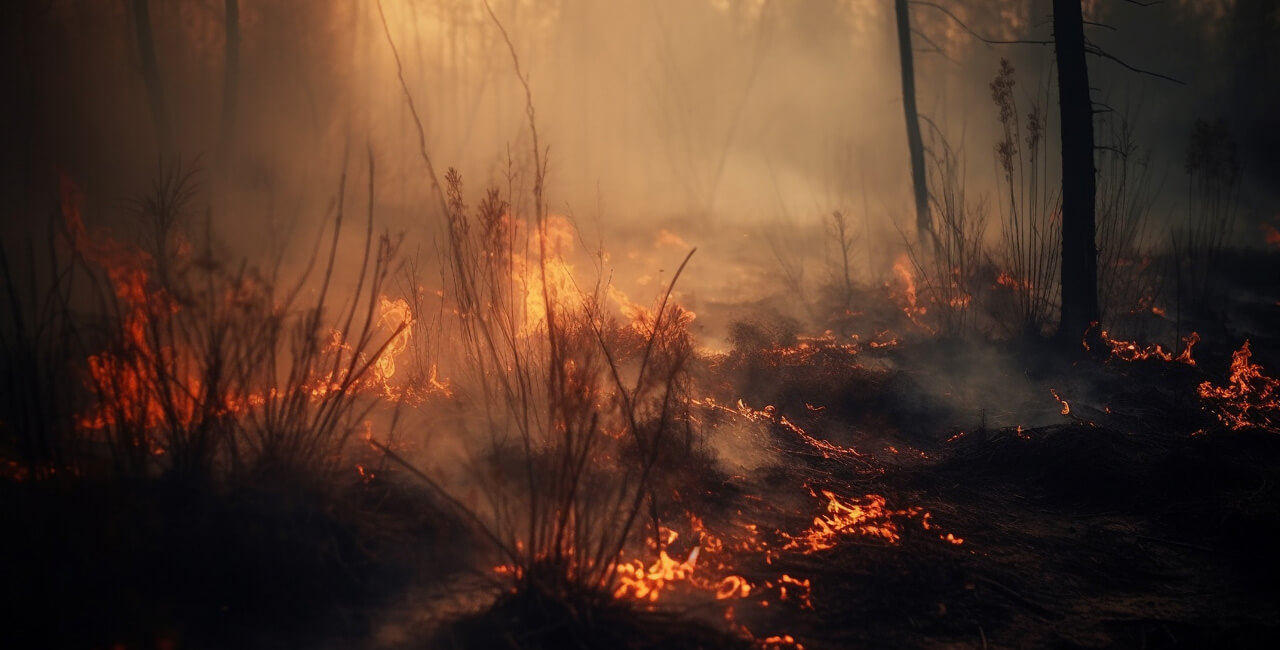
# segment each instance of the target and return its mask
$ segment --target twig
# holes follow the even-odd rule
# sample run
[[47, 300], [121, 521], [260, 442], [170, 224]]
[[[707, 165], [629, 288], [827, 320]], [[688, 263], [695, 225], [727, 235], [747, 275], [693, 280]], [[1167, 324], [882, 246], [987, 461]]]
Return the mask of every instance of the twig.
[[391, 34], [383, 8], [381, 0], [377, 0], [376, 5], [386, 39], [390, 47], [395, 61], [398, 79], [417, 131], [419, 143], [420, 154], [427, 167], [433, 192], [436, 196], [442, 208], [442, 214], [448, 214], [448, 207], [432, 161], [427, 151], [425, 130], [404, 76], [403, 66], [398, 51]]
[[976, 39], [988, 44], [1018, 44], [1051, 45], [1053, 40], [1005, 40], [993, 39], [985, 37], [975, 31], [948, 9], [936, 3], [923, 0], [910, 0], [910, 4], [915, 5], [929, 7], [937, 10], [943, 13], [963, 28]]
[[1091, 44], [1085, 47], [1086, 52], [1105, 59], [1110, 60], [1134, 72], [1147, 75], [1168, 81], [1181, 85], [1186, 85], [1186, 83], [1178, 79], [1165, 75], [1133, 66], [1118, 58]]

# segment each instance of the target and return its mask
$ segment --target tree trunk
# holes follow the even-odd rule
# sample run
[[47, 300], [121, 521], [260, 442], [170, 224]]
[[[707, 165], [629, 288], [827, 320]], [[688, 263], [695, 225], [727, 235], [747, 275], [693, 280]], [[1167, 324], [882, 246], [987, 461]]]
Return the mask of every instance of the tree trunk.
[[1053, 0], [1053, 25], [1059, 86], [1062, 165], [1062, 181], [1061, 318], [1058, 337], [1069, 344], [1079, 341], [1099, 318], [1097, 291], [1097, 253], [1095, 237], [1095, 183], [1093, 113], [1085, 54], [1081, 0]]
[[910, 30], [910, 22], [907, 0], [895, 0], [895, 4], [903, 95], [903, 100], [916, 208], [916, 223], [920, 242], [924, 242], [931, 225], [922, 138], [919, 125], [915, 92], [913, 54]]
[[157, 142], [162, 158], [170, 158], [173, 153], [173, 143], [172, 130], [159, 73], [149, 9], [149, 0], [131, 0], [130, 5], [133, 14], [135, 34], [139, 51], [141, 71], [148, 96]]
[[227, 164], [233, 142], [234, 126], [238, 94], [238, 78], [240, 37], [239, 20], [239, 0], [225, 0], [225, 42], [224, 81], [218, 145], [218, 162], [221, 167]]

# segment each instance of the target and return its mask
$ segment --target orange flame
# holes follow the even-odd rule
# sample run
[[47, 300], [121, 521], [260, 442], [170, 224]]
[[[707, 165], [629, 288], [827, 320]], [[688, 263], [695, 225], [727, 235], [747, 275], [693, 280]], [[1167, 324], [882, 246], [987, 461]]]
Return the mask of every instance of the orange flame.
[[822, 454], [823, 458], [832, 458], [842, 456], [861, 458], [862, 454], [855, 449], [815, 438], [785, 417], [779, 414], [774, 406], [768, 405], [762, 410], [757, 411], [748, 405], [742, 400], [738, 400], [736, 409], [718, 404], [714, 398], [707, 397], [701, 400], [691, 400], [692, 404], [740, 416], [752, 422], [770, 422], [778, 425], [796, 435], [807, 444], [816, 449]]
[[900, 281], [903, 288], [902, 299], [903, 297], [902, 310], [909, 320], [931, 334], [935, 333], [934, 329], [920, 319], [929, 311], [926, 306], [919, 304], [916, 282], [907, 253], [901, 253], [893, 264], [893, 271]]
[[[887, 508], [887, 500], [882, 495], [868, 494], [862, 500], [842, 499], [829, 490], [822, 490], [822, 494], [826, 499], [826, 515], [815, 517], [811, 526], [802, 535], [794, 536], [782, 533], [789, 540], [784, 549], [798, 549], [807, 554], [833, 548], [841, 535], [858, 535], [880, 539], [890, 544], [897, 544], [901, 539], [901, 526], [896, 519], [920, 519], [922, 529], [930, 531], [934, 530], [930, 521], [931, 515], [918, 506], [895, 510]], [[958, 545], [963, 543], [963, 539], [948, 534], [938, 536], [942, 540]]]
[[[1100, 340], [1110, 348], [1110, 357], [1124, 361], [1131, 362], [1154, 359], [1159, 361], [1180, 363], [1192, 366], [1197, 365], [1192, 353], [1194, 346], [1201, 340], [1199, 335], [1196, 331], [1183, 338], [1183, 350], [1176, 355], [1166, 350], [1159, 344], [1154, 344], [1143, 346], [1134, 341], [1127, 341], [1110, 337], [1109, 333], [1106, 329], [1100, 331]], [[1084, 343], [1085, 350], [1089, 349], [1087, 331]], [[1095, 322], [1090, 329], [1096, 328], [1098, 324]]]
[[1068, 402], [1064, 399], [1059, 396], [1056, 389], [1050, 388], [1050, 391], [1055, 400], [1059, 402], [1062, 406], [1060, 413], [1063, 415], [1070, 415], [1070, 407]]
[[1208, 380], [1200, 384], [1198, 391], [1202, 399], [1215, 407], [1215, 415], [1227, 427], [1234, 430], [1256, 427], [1274, 433], [1280, 433], [1280, 380], [1266, 375], [1260, 365], [1251, 361], [1250, 341], [1246, 340], [1240, 349], [1233, 353], [1227, 385], [1218, 387]]

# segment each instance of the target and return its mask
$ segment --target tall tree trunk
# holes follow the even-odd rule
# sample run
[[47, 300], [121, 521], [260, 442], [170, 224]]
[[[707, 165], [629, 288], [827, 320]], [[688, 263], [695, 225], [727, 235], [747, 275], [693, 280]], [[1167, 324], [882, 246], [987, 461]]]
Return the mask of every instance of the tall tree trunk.
[[1093, 113], [1085, 52], [1081, 0], [1053, 0], [1053, 24], [1059, 87], [1062, 165], [1062, 181], [1061, 318], [1058, 337], [1067, 343], [1078, 341], [1099, 317], [1097, 293], [1097, 253], [1095, 235], [1095, 183]]
[[173, 153], [173, 142], [172, 129], [159, 73], [149, 9], [149, 0], [131, 0], [130, 5], [134, 21], [134, 28], [140, 56], [141, 71], [148, 96], [157, 142], [162, 158], [170, 158]]
[[916, 208], [916, 219], [919, 241], [924, 242], [931, 225], [922, 138], [919, 125], [914, 79], [914, 69], [910, 22], [907, 0], [895, 0], [895, 4], [903, 95], [903, 100]]
[[219, 137], [217, 146], [219, 167], [227, 164], [233, 142], [234, 126], [238, 94], [238, 80], [240, 33], [239, 18], [239, 0], [225, 0], [224, 18], [225, 22], [225, 42], [224, 79]]

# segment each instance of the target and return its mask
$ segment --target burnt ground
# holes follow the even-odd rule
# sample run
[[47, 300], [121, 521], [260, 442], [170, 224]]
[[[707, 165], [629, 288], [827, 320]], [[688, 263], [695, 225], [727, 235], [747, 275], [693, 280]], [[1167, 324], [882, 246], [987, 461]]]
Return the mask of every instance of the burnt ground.
[[[790, 634], [806, 648], [1271, 648], [1280, 633], [1280, 436], [1263, 430], [1227, 430], [1193, 394], [1198, 382], [1222, 373], [1225, 366], [1206, 361], [1196, 368], [1159, 361], [1051, 360], [1022, 376], [1042, 410], [1024, 416], [1049, 423], [1025, 428], [988, 426], [971, 405], [926, 396], [912, 364], [946, 355], [963, 361], [978, 353], [928, 341], [858, 359], [819, 354], [798, 365], [751, 369], [761, 358], [720, 360], [726, 391], [738, 391], [753, 408], [772, 405], [816, 439], [862, 450], [862, 457], [823, 453], [775, 422], [755, 423], [749, 437], [729, 441], [763, 450], [754, 466], [719, 465], [698, 475], [704, 489], [685, 504], [728, 538], [745, 523], [755, 523], [773, 552], [736, 551], [721, 559], [756, 585], [786, 574], [811, 581], [812, 610], [765, 591], [733, 603], [735, 618], [759, 639]], [[426, 492], [396, 478], [310, 491], [294, 483], [241, 485], [210, 494], [174, 484], [5, 483], [3, 547], [11, 647], [126, 648], [316, 647], [427, 648], [535, 647], [752, 648], [722, 621], [723, 604], [677, 600], [655, 612], [583, 607], [528, 596], [505, 596], [475, 613], [385, 634], [389, 612], [438, 606], [440, 590], [458, 583], [470, 544]], [[848, 498], [881, 494], [890, 506], [930, 512], [933, 531], [902, 518], [899, 542], [842, 534], [831, 549], [805, 553], [784, 547], [778, 531], [800, 532], [823, 510], [822, 488]], [[1095, 389], [1065, 414], [1040, 383], [1069, 375]], [[739, 416], [721, 411], [705, 423], [729, 424]], [[941, 532], [964, 538], [960, 546], [939, 540]], [[947, 424], [967, 419], [979, 425], [960, 430]], [[437, 593], [432, 600], [415, 599], [423, 589]], [[1013, 389], [999, 400], [1020, 399]]]
[[938, 541], [937, 536], [906, 525], [899, 545], [849, 535], [833, 548], [806, 555], [786, 554], [769, 569], [812, 578], [814, 611], [776, 606], [762, 629], [788, 630], [810, 648], [866, 647], [1127, 648], [1271, 647], [1280, 629], [1280, 599], [1274, 588], [1280, 575], [1274, 541], [1280, 530], [1280, 439], [1266, 432], [1234, 432], [1213, 437], [1163, 437], [1074, 424], [1026, 430], [996, 430], [969, 433], [937, 458], [887, 470], [885, 474], [850, 483], [832, 476], [821, 483], [848, 494], [878, 492], [894, 504], [918, 506], [932, 513], [934, 526], [965, 539], [959, 547]]
[[[806, 648], [1271, 648], [1280, 634], [1280, 435], [1260, 429], [1228, 430], [1195, 394], [1200, 381], [1223, 382], [1231, 352], [1249, 337], [1256, 359], [1273, 377], [1280, 368], [1280, 305], [1265, 285], [1241, 288], [1265, 297], [1240, 303], [1233, 318], [1248, 330], [1222, 325], [1196, 349], [1197, 365], [1045, 353], [1043, 346], [918, 339], [853, 355], [829, 350], [792, 363], [742, 349], [703, 368], [717, 403], [772, 407], [818, 440], [861, 451], [861, 456], [824, 453], [774, 421], [743, 424], [735, 413], [702, 408], [696, 416], [713, 430], [738, 432], [711, 444], [708, 465], [695, 473], [683, 503], [726, 539], [753, 523], [772, 550], [730, 551], [721, 560], [758, 586], [785, 574], [810, 581], [812, 609], [765, 590], [733, 603], [735, 620], [759, 639], [790, 634]], [[477, 606], [442, 609], [460, 584], [481, 580], [466, 570], [476, 543], [413, 479], [383, 464], [376, 480], [317, 486], [278, 480], [206, 489], [160, 482], [0, 481], [3, 612], [0, 647], [115, 648], [736, 648], [755, 647], [723, 619], [724, 603], [675, 599], [655, 612], [547, 601], [534, 594], [493, 597], [492, 575]], [[931, 531], [903, 518], [898, 543], [861, 535], [841, 535], [832, 548], [811, 552], [785, 548], [779, 531], [801, 532], [823, 510], [822, 489], [850, 498], [881, 494], [891, 508], [916, 508], [931, 515]], [[1071, 403], [1063, 415], [1050, 387]], [[944, 532], [964, 539], [959, 546], [938, 539]]]
[[[1280, 561], [1275, 550], [1280, 528], [1280, 435], [1261, 429], [1227, 430], [1195, 395], [1199, 381], [1224, 377], [1226, 351], [1210, 351], [1197, 367], [1155, 360], [1128, 362], [1112, 358], [1058, 358], [1015, 351], [1023, 390], [1011, 386], [995, 401], [1014, 402], [1040, 394], [1045, 410], [1023, 409], [1021, 416], [1041, 426], [985, 426], [986, 414], [966, 413], [951, 400], [920, 398], [922, 376], [909, 370], [923, 358], [950, 358], [965, 364], [980, 356], [964, 346], [937, 341], [886, 353], [884, 362], [841, 367], [820, 356], [799, 367], [774, 368], [775, 383], [746, 384], [753, 404], [773, 403], [816, 437], [865, 451], [863, 458], [823, 458], [776, 425], [769, 435], [779, 454], [795, 461], [760, 475], [732, 479], [733, 491], [761, 496], [793, 491], [801, 483], [848, 497], [882, 494], [892, 508], [917, 507], [932, 514], [933, 532], [905, 523], [899, 544], [859, 535], [842, 536], [834, 548], [809, 553], [785, 552], [770, 565], [754, 564], [761, 580], [781, 572], [812, 578], [812, 611], [789, 603], [739, 608], [739, 618], [754, 621], [757, 634], [792, 634], [808, 648], [1182, 648], [1273, 647], [1280, 634]], [[794, 506], [761, 506], [745, 515], [793, 531], [804, 526]], [[1047, 387], [1082, 395], [1065, 415]], [[1266, 336], [1255, 339], [1255, 360], [1268, 358], [1273, 350]], [[965, 539], [957, 546], [938, 540], [940, 531]], [[947, 424], [967, 420], [978, 425], [960, 430]], [[820, 499], [807, 506], [809, 517], [820, 513]]]

